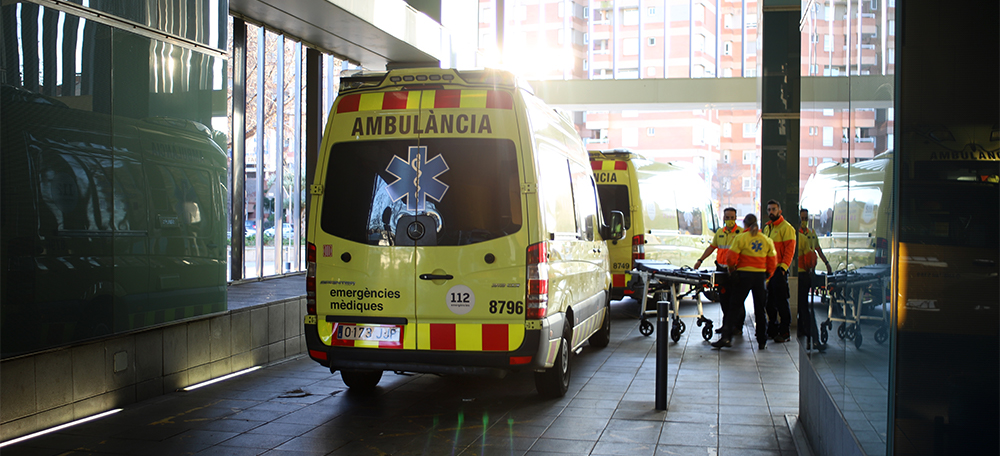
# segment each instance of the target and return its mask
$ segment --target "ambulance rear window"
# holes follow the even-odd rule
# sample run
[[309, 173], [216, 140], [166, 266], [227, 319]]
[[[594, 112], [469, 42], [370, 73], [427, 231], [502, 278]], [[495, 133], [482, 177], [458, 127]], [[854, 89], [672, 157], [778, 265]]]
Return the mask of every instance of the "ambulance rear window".
[[609, 185], [603, 184], [597, 186], [602, 211], [604, 220], [611, 220], [610, 212], [615, 210], [623, 212], [624, 217], [624, 228], [629, 229], [631, 225], [630, 220], [631, 213], [628, 187], [624, 185]]
[[403, 216], [429, 216], [433, 221], [436, 238], [429, 245], [463, 245], [481, 242], [513, 234], [521, 229], [522, 217], [520, 184], [514, 143], [510, 140], [490, 138], [438, 138], [440, 139], [370, 141], [338, 143], [332, 147], [327, 173], [322, 207], [321, 228], [329, 234], [363, 244], [389, 246], [398, 244], [397, 226]]

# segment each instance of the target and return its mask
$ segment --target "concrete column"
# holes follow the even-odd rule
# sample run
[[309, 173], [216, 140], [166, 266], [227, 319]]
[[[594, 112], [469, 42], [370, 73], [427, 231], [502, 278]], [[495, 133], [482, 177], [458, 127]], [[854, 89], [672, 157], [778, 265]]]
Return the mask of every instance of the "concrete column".
[[761, 188], [760, 213], [764, 215], [767, 201], [773, 199], [780, 203], [785, 217], [793, 226], [797, 226], [799, 145], [800, 40], [799, 23], [800, 7], [797, 3], [788, 5], [781, 1], [764, 2], [760, 37], [762, 41], [760, 86], [761, 94]]

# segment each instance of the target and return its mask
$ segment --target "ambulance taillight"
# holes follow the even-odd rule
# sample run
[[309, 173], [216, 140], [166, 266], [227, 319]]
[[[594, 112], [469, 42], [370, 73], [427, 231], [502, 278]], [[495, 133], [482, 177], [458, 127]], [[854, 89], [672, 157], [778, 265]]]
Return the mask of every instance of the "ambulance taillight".
[[880, 238], [876, 238], [875, 261], [876, 264], [887, 264], [889, 261], [889, 246], [888, 239], [879, 237]]
[[632, 241], [632, 258], [633, 262], [640, 259], [645, 259], [645, 240], [643, 234], [633, 236]]
[[541, 319], [546, 316], [547, 308], [547, 279], [548, 275], [547, 254], [546, 244], [542, 242], [528, 246], [527, 251], [527, 274], [526, 315], [526, 319]]
[[306, 281], [307, 301], [307, 315], [316, 315], [316, 286], [317, 252], [315, 244], [311, 243], [307, 243], [307, 256], [306, 260], [307, 270]]

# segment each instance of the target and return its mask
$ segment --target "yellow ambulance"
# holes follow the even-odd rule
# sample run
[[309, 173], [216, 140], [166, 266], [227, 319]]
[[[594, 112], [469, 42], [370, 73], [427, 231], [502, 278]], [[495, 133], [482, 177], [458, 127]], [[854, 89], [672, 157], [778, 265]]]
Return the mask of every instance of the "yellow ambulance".
[[571, 356], [586, 344], [605, 347], [610, 341], [610, 291], [609, 253], [604, 239], [622, 238], [623, 214], [613, 214], [605, 224], [587, 154], [571, 122], [538, 99], [509, 73], [493, 70], [462, 71], [424, 67], [345, 77], [327, 124], [314, 182], [310, 187], [311, 209], [307, 227], [308, 300], [305, 330], [309, 356], [340, 374], [350, 388], [362, 391], [375, 389], [384, 371], [504, 376], [509, 371], [534, 370], [537, 391], [546, 396], [562, 396], [569, 386]]
[[[630, 274], [635, 259], [665, 260], [680, 266], [692, 266], [711, 242], [718, 224], [707, 184], [695, 171], [678, 164], [656, 162], [630, 150], [589, 151], [593, 173], [598, 184], [599, 197], [604, 212], [616, 210], [624, 213], [627, 242], [609, 241], [613, 279], [612, 295], [614, 300], [640, 292], [643, 285], [638, 277]], [[709, 265], [714, 259], [714, 254], [704, 262]]]

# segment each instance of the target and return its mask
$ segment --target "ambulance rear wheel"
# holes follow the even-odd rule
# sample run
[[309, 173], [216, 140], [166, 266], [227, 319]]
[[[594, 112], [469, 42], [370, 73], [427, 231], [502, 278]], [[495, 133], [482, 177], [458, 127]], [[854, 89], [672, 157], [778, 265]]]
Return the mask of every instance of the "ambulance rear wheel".
[[570, 364], [571, 355], [569, 330], [567, 328], [563, 334], [555, 361], [552, 367], [540, 372], [535, 372], [535, 379], [536, 389], [542, 397], [553, 398], [563, 397], [568, 390], [571, 375]]
[[610, 300], [608, 300], [605, 305], [605, 311], [601, 328], [589, 338], [590, 345], [600, 349], [608, 346], [610, 342], [611, 322], [610, 315], [611, 313]]
[[353, 391], [365, 393], [373, 391], [379, 382], [383, 374], [382, 370], [356, 370], [349, 369], [341, 371], [342, 378], [345, 384]]

